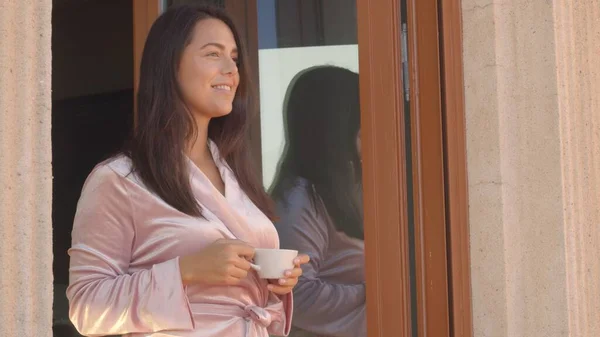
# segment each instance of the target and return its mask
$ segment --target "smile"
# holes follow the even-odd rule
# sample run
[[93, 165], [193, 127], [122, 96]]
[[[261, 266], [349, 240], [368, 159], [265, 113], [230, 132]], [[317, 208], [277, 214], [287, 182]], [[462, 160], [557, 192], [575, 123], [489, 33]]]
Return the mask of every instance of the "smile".
[[214, 85], [216, 86], [211, 86], [214, 88], [220, 90], [231, 91], [231, 86], [227, 85]]

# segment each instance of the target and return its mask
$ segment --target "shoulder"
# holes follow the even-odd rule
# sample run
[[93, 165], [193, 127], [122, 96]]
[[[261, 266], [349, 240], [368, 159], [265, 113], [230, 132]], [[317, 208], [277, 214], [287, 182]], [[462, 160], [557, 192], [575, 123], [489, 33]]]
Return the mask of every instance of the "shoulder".
[[291, 207], [298, 209], [299, 208], [314, 208], [313, 201], [311, 196], [313, 187], [311, 183], [306, 179], [297, 177], [292, 181], [288, 184], [286, 190], [284, 191], [279, 199], [275, 200], [277, 205], [278, 209], [288, 209]]
[[106, 160], [96, 165], [87, 178], [84, 184], [82, 194], [98, 191], [107, 192], [113, 192], [121, 194], [125, 191], [122, 191], [124, 182], [131, 173], [131, 160], [127, 157], [123, 155], [119, 155]]
[[114, 230], [118, 231], [124, 228], [133, 229], [135, 225], [135, 213], [131, 197], [129, 191], [129, 184], [126, 177], [120, 172], [123, 164], [123, 159], [119, 157], [115, 157], [107, 160], [96, 165], [87, 178], [83, 186], [77, 205], [75, 214], [72, 234], [74, 242], [81, 240], [91, 233], [98, 233], [98, 230]]
[[275, 200], [277, 209], [277, 213], [280, 217], [280, 223], [297, 223], [299, 219], [319, 223], [328, 223], [328, 215], [321, 200], [316, 193], [311, 182], [303, 178], [295, 178], [283, 193], [281, 198]]
[[132, 219], [133, 215], [132, 203], [129, 190], [131, 185], [128, 181], [124, 172], [125, 159], [121, 157], [114, 157], [98, 164], [94, 168], [88, 176], [83, 186], [77, 205], [77, 209], [75, 217], [75, 223], [89, 222], [92, 223], [99, 221], [113, 221], [115, 217], [126, 216]]
[[281, 241], [284, 246], [294, 245], [290, 242], [296, 240], [299, 232], [312, 238], [311, 240], [319, 240], [327, 243], [329, 234], [332, 228], [329, 218], [323, 207], [320, 199], [314, 192], [312, 183], [305, 179], [299, 178], [295, 178], [292, 184], [288, 185], [281, 198], [276, 200], [278, 220], [275, 224], [280, 236]]
[[125, 155], [121, 154], [111, 158], [103, 162], [99, 163], [96, 167], [96, 169], [100, 169], [104, 170], [109, 171], [109, 170], [120, 176], [124, 178], [128, 177], [132, 171], [132, 162], [130, 158]]

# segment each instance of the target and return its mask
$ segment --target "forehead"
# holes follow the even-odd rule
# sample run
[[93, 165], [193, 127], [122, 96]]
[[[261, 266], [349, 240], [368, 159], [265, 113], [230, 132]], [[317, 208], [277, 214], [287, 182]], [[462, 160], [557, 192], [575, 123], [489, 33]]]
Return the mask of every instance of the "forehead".
[[195, 25], [191, 43], [195, 45], [202, 46], [208, 43], [216, 43], [224, 45], [225, 47], [233, 49], [237, 47], [232, 31], [223, 21], [214, 18], [202, 19]]

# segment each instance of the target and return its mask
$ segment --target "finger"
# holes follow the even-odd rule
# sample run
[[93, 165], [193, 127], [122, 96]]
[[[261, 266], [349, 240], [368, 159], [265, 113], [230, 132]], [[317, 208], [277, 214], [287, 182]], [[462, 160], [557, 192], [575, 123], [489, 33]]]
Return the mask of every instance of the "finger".
[[230, 247], [234, 253], [235, 253], [239, 256], [244, 257], [247, 259], [253, 259], [255, 254], [255, 248], [247, 244], [242, 241], [237, 240], [235, 243], [230, 244]]
[[300, 268], [293, 268], [295, 269], [287, 270], [284, 274], [284, 276], [288, 278], [293, 277], [297, 278], [301, 276], [303, 273], [302, 269]]
[[293, 287], [298, 283], [298, 279], [293, 277], [291, 278], [282, 278], [277, 280], [277, 284], [281, 286]]
[[236, 285], [240, 283], [242, 279], [231, 276], [229, 276], [225, 278], [225, 282], [223, 282], [227, 285]]
[[294, 264], [297, 266], [308, 263], [310, 261], [310, 257], [308, 255], [304, 254], [299, 254], [294, 260]]
[[239, 258], [235, 260], [234, 265], [238, 268], [247, 271], [251, 269], [251, 264], [247, 259], [240, 257]]
[[268, 286], [268, 290], [276, 294], [280, 295], [284, 295], [290, 293], [293, 289], [293, 287], [284, 286], [280, 286], [271, 284], [269, 285]]
[[233, 265], [230, 265], [227, 271], [228, 275], [228, 276], [233, 277], [237, 279], [242, 279], [246, 278], [247, 274], [248, 274], [247, 270], [244, 270]]

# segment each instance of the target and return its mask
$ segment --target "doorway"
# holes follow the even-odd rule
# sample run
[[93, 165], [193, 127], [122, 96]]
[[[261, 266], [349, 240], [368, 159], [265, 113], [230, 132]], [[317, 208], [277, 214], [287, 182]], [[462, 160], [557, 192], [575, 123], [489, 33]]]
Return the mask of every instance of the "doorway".
[[73, 327], [68, 318], [68, 303], [65, 292], [68, 284], [69, 259], [67, 252], [71, 244], [71, 231], [77, 203], [84, 181], [96, 164], [118, 151], [132, 128], [133, 114], [133, 18], [132, 1], [112, 0], [54, 0], [52, 16], [52, 126], [53, 192], [52, 217], [53, 225], [54, 282], [53, 334], [61, 337], [80, 336]]
[[[302, 47], [304, 52], [319, 52], [332, 35], [336, 38], [330, 47], [349, 48], [343, 56], [357, 58], [356, 73], [360, 67], [360, 101], [363, 155], [364, 215], [368, 232], [365, 238], [368, 312], [369, 336], [416, 336], [470, 336], [468, 249], [463, 187], [463, 158], [458, 155], [465, 147], [453, 140], [455, 127], [447, 127], [460, 117], [462, 105], [449, 103], [462, 97], [447, 88], [460, 88], [461, 82], [453, 71], [462, 60], [450, 53], [457, 44], [451, 39], [461, 32], [453, 7], [438, 8], [435, 0], [385, 0], [376, 4], [374, 0], [358, 0], [349, 7], [347, 1], [203, 0], [53, 0], [53, 172], [54, 286], [54, 336], [79, 336], [70, 324], [65, 290], [68, 283], [68, 255], [73, 217], [83, 182], [95, 164], [118, 150], [133, 126], [134, 80], [146, 32], [161, 10], [184, 2], [209, 2], [225, 8], [234, 17], [247, 41], [255, 82], [265, 88], [284, 88], [278, 75], [260, 74], [270, 55], [280, 62], [287, 61], [280, 54]], [[252, 127], [251, 137], [260, 172], [276, 171], [265, 150], [272, 143], [262, 144], [262, 140], [273, 134], [267, 132], [267, 106], [271, 101], [264, 99], [260, 105], [263, 111]], [[412, 105], [405, 104], [404, 82], [409, 82]], [[352, 14], [346, 22], [343, 15], [329, 15], [343, 7]], [[401, 23], [407, 23], [407, 35], [403, 36]], [[433, 97], [426, 105], [416, 101]], [[402, 49], [408, 49], [407, 58], [403, 60]], [[439, 13], [444, 15], [444, 26], [439, 21]], [[265, 174], [264, 184], [269, 185], [270, 178]], [[269, 87], [269, 78], [278, 83]], [[435, 213], [435, 218], [420, 216]], [[444, 40], [437, 40], [441, 30]], [[413, 181], [414, 188], [409, 188], [409, 180]]]

